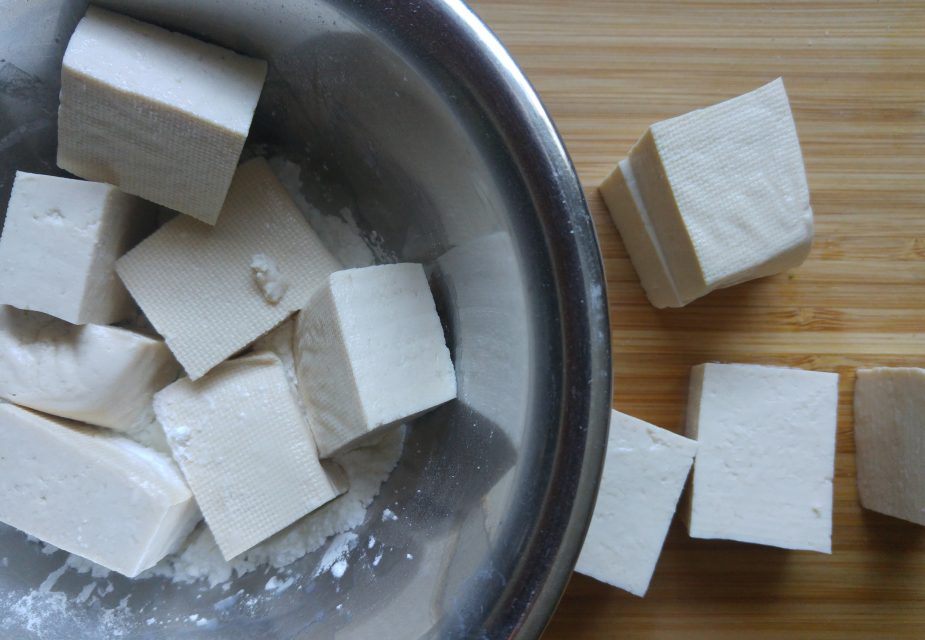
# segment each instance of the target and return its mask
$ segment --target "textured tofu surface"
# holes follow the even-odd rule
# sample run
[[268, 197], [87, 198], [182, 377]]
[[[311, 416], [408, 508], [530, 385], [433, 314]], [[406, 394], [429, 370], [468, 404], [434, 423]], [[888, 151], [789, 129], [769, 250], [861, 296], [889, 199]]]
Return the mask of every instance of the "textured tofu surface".
[[629, 159], [623, 159], [600, 186], [599, 190], [618, 230], [648, 298], [653, 305], [659, 308], [684, 306], [685, 302], [680, 296], [665, 255], [655, 233], [648, 209], [642, 199]]
[[22, 309], [40, 311], [75, 324], [95, 323], [108, 324], [124, 319], [134, 311], [131, 299], [115, 272], [115, 261], [154, 227], [154, 216], [147, 204], [107, 184], [17, 172], [0, 241], [0, 302]]
[[641, 597], [646, 593], [697, 449], [696, 442], [627, 415], [612, 410], [605, 464], [593, 516], [575, 570]]
[[704, 364], [692, 369], [687, 419], [687, 435], [699, 442], [694, 468], [689, 519], [689, 534], [696, 538], [721, 538], [794, 549], [831, 553], [832, 499], [838, 391], [838, 374], [775, 367], [735, 364]]
[[312, 419], [311, 424], [321, 454], [324, 458], [354, 446], [371, 432], [416, 416], [456, 397], [455, 374], [431, 292], [421, 265], [405, 263], [337, 271], [300, 314], [297, 329], [297, 374], [304, 403]]
[[[713, 290], [782, 271], [800, 265], [809, 253], [813, 235], [813, 220], [808, 187], [796, 128], [781, 78], [747, 94], [652, 125], [630, 152], [628, 167], [614, 172], [600, 190], [620, 230], [644, 286], [654, 306], [681, 306]], [[666, 279], [672, 283], [679, 300], [664, 295]], [[630, 182], [635, 188], [634, 198], [627, 193]]]
[[265, 62], [91, 6], [78, 25], [68, 45], [63, 62], [59, 125], [58, 166], [84, 178], [116, 184], [123, 190], [190, 215], [211, 224], [217, 219], [247, 136], [266, 73]]
[[854, 430], [857, 454], [857, 480], [861, 504], [866, 508], [925, 526], [925, 368], [875, 368], [858, 370], [854, 401]]
[[[240, 166], [218, 223], [212, 227], [185, 216], [178, 216], [118, 261], [116, 269], [134, 298], [191, 378], [195, 380], [309, 303], [311, 296], [339, 266], [303, 217], [265, 161], [259, 157]], [[256, 254], [272, 259], [280, 276], [285, 278], [289, 285], [279, 299], [269, 300], [253, 278], [252, 262]]]
[[46, 542], [131, 577], [152, 566], [182, 543], [201, 517], [195, 502], [178, 469], [169, 458], [118, 435], [85, 427], [73, 422], [48, 417], [10, 404], [0, 403], [0, 476], [0, 520]]
[[181, 369], [163, 342], [125, 329], [98, 325], [73, 325], [42, 314], [0, 306], [0, 399], [50, 414], [121, 431], [130, 430], [149, 410], [154, 393], [176, 379]]
[[231, 559], [336, 497], [345, 489], [323, 469], [309, 428], [289, 386], [282, 363], [274, 354], [262, 353], [224, 363], [201, 380], [194, 382], [185, 377], [155, 395], [154, 407], [174, 456], [181, 468], [224, 557]]

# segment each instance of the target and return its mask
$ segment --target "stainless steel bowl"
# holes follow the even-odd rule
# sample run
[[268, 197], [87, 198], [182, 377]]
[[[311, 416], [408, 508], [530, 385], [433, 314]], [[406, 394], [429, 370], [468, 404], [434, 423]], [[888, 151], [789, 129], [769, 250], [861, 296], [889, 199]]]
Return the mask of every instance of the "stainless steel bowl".
[[[214, 604], [231, 593], [262, 593], [268, 575], [259, 571], [237, 579], [228, 591], [151, 580], [112, 579], [114, 590], [69, 619], [49, 620], [31, 630], [0, 612], [2, 637], [98, 638], [111, 607], [150, 611], [155, 603], [162, 624], [146, 627], [142, 615], [124, 630], [124, 637], [301, 638], [536, 637], [543, 629], [565, 586], [583, 538], [599, 479], [611, 393], [611, 372], [606, 298], [600, 255], [582, 190], [564, 147], [535, 93], [501, 44], [464, 4], [455, 0], [371, 1], [126, 0], [102, 5], [269, 60], [271, 70], [252, 130], [252, 142], [301, 164], [308, 197], [328, 214], [349, 205], [366, 231], [375, 231], [383, 249], [399, 259], [427, 264], [459, 376], [459, 400], [415, 422], [401, 459], [358, 531], [361, 541], [372, 535], [389, 551], [376, 567], [361, 544], [351, 552], [348, 571], [337, 581], [329, 573], [310, 579], [323, 550], [295, 563], [302, 584], [247, 609], [244, 599], [216, 613]], [[55, 124], [61, 58], [68, 39], [87, 3], [76, 0], [0, 0], [0, 204], [7, 201], [15, 169], [60, 174], [55, 165]], [[0, 594], [35, 589], [61, 561], [61, 554], [46, 556], [15, 530], [0, 526]], [[64, 575], [54, 587], [73, 597], [87, 578]], [[198, 612], [215, 618], [212, 625], [197, 628], [187, 617]], [[387, 506], [399, 516], [397, 522], [379, 517]]]

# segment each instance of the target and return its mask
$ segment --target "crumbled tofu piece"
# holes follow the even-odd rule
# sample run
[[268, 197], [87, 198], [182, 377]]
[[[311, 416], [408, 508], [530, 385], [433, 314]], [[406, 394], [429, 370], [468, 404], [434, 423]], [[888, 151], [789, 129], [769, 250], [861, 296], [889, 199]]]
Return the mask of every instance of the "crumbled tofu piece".
[[115, 261], [154, 227], [154, 216], [147, 204], [107, 184], [17, 172], [0, 241], [0, 304], [8, 304], [22, 309], [40, 311], [75, 324], [97, 323], [108, 324], [127, 318], [133, 311], [132, 301], [114, 270]]
[[93, 429], [65, 420], [51, 418], [10, 404], [0, 403], [0, 483], [5, 489], [0, 494], [0, 520], [54, 546], [83, 557], [132, 578], [152, 566], [182, 543], [201, 517], [195, 502], [179, 471], [169, 458], [119, 435]]
[[628, 161], [621, 163], [599, 188], [652, 304], [658, 307], [680, 307], [714, 290], [797, 267], [808, 256], [813, 236], [813, 220], [808, 188], [797, 132], [781, 78], [760, 88], [722, 103], [652, 125], [632, 149]]
[[858, 369], [854, 400], [854, 430], [857, 454], [857, 480], [861, 503], [866, 508], [925, 526], [925, 368], [888, 368]]
[[0, 306], [0, 398], [50, 414], [121, 431], [128, 431], [149, 412], [154, 393], [176, 379], [181, 369], [163, 342], [125, 329], [96, 325], [75, 326], [42, 314]]
[[694, 468], [688, 529], [692, 537], [728, 539], [793, 549], [831, 553], [832, 501], [838, 392], [838, 374], [765, 366], [734, 364], [704, 364], [692, 369], [687, 419], [687, 435], [699, 442]]
[[282, 299], [289, 287], [289, 283], [280, 272], [278, 266], [274, 260], [263, 254], [258, 254], [252, 257], [251, 268], [253, 277], [265, 300], [271, 304], [276, 304]]
[[[176, 217], [118, 261], [116, 268], [132, 295], [192, 379], [198, 378], [306, 305], [339, 264], [322, 244], [263, 159], [257, 158], [241, 165], [232, 184], [219, 222], [211, 227], [185, 216]], [[262, 253], [289, 284], [279, 299], [272, 303], [254, 282], [252, 264], [254, 256]]]
[[455, 374], [433, 299], [422, 267], [418, 264], [389, 264], [335, 272], [299, 316], [296, 339], [296, 369], [302, 398], [311, 418], [311, 426], [322, 457], [329, 457], [358, 445], [371, 433], [412, 418], [456, 397]]
[[593, 516], [576, 567], [577, 571], [641, 597], [646, 593], [697, 449], [697, 442], [616, 411], [611, 411], [610, 432], [603, 473]]
[[154, 408], [175, 458], [182, 469], [224, 558], [231, 559], [336, 497], [344, 490], [339, 478], [330, 476], [322, 466], [308, 426], [288, 385], [282, 364], [273, 354], [263, 353], [223, 363], [197, 382], [184, 378], [155, 395]]
[[58, 117], [58, 166], [84, 178], [113, 184], [128, 192], [214, 225], [218, 218], [243, 147], [266, 75], [265, 62], [91, 6], [72, 36], [64, 56]]

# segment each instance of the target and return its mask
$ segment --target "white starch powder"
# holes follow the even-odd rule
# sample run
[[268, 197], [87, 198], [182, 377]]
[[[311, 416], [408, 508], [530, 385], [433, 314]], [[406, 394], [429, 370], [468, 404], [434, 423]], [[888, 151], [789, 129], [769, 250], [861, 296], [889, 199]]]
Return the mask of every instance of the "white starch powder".
[[[350, 531], [363, 522], [368, 508], [401, 455], [404, 432], [402, 427], [384, 435], [378, 443], [340, 455], [336, 460], [349, 478], [348, 492], [231, 561], [225, 561], [207, 527], [202, 523], [195, 529], [181, 549], [135, 579], [142, 580], [159, 577], [182, 583], [201, 582], [228, 591], [231, 580], [263, 567], [280, 569], [322, 547], [334, 535], [312, 578], [328, 571], [337, 579], [347, 570], [347, 555], [358, 544], [358, 536]], [[0, 630], [24, 629], [40, 637], [63, 621], [78, 626], [91, 619], [86, 609], [114, 590], [108, 569], [71, 553], [34, 591], [0, 594]], [[342, 207], [336, 216], [323, 214], [303, 197], [299, 166], [282, 158], [269, 158], [270, 165], [329, 250], [346, 267], [360, 267], [382, 262], [395, 262], [395, 256], [386, 251], [376, 233], [363, 233], [349, 208]], [[114, 608], [104, 609], [99, 632], [108, 637], [120, 637], [138, 624], [150, 626], [165, 622], [154, 616], [139, 624], [138, 613], [129, 609], [127, 596]], [[169, 452], [162, 430], [151, 412], [137, 421], [127, 435], [153, 449]], [[275, 286], [283, 279], [262, 256], [256, 256], [252, 267], [256, 283], [271, 302], [285, 294], [285, 288]], [[256, 343], [255, 347], [285, 353], [291, 342], [292, 320]], [[70, 570], [93, 579], [71, 598], [54, 589], [58, 580]], [[293, 587], [296, 577], [270, 578], [264, 590], [271, 596]], [[146, 333], [154, 333], [141, 313], [130, 326]], [[210, 629], [216, 621], [196, 616], [189, 619], [191, 625]], [[219, 602], [231, 607], [241, 596], [254, 598], [240, 591]], [[32, 539], [48, 555], [58, 551], [54, 546]], [[372, 565], [379, 565], [381, 550]]]

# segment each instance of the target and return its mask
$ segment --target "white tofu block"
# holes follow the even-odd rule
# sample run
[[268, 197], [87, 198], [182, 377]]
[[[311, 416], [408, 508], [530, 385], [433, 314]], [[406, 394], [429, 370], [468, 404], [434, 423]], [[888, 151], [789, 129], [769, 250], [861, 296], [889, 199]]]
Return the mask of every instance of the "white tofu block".
[[266, 74], [265, 62], [91, 6], [72, 35], [63, 60], [58, 127], [58, 166], [79, 176], [116, 185], [125, 191], [213, 224], [218, 218], [247, 136]]
[[153, 565], [181, 544], [201, 517], [195, 502], [179, 471], [169, 458], [122, 436], [49, 417], [10, 404], [0, 403], [0, 520], [54, 546], [83, 557], [132, 578]]
[[154, 217], [147, 204], [106, 184], [17, 172], [0, 241], [0, 304], [8, 304], [22, 309], [40, 311], [75, 324], [97, 323], [108, 324], [127, 318], [134, 311], [131, 299], [116, 274], [114, 267], [116, 259], [133, 246], [154, 227]]
[[641, 597], [646, 593], [697, 449], [697, 443], [684, 437], [619, 412], [612, 410], [609, 437], [603, 473], [592, 519], [575, 570]]
[[338, 496], [345, 488], [322, 467], [308, 426], [289, 386], [280, 360], [272, 354], [263, 353], [223, 363], [203, 379], [194, 382], [184, 378], [158, 393], [154, 401], [155, 412], [166, 434], [169, 445], [193, 492], [209, 527], [224, 557], [231, 559]]
[[456, 397], [456, 378], [440, 321], [422, 266], [406, 263], [374, 266], [335, 272], [299, 316], [296, 337], [296, 369], [303, 402], [310, 415], [312, 428], [321, 456], [327, 458], [361, 444], [372, 433], [415, 417]]
[[813, 234], [813, 217], [799, 142], [783, 81], [779, 79], [736, 98], [652, 125], [632, 149], [628, 160], [620, 163], [599, 189], [625, 242], [629, 254], [652, 304], [658, 307], [680, 307], [714, 290], [797, 267], [809, 255]]
[[163, 342], [125, 329], [96, 325], [75, 326], [45, 315], [0, 306], [0, 399], [54, 415], [121, 431], [128, 431], [148, 412], [154, 393], [176, 379], [181, 369]]
[[720, 538], [794, 549], [831, 553], [832, 500], [838, 392], [838, 374], [775, 367], [737, 364], [703, 364], [692, 369], [686, 429], [688, 437], [698, 440], [698, 451], [694, 467], [688, 530], [694, 538]]
[[[198, 378], [306, 305], [339, 264], [322, 244], [262, 157], [241, 165], [232, 184], [219, 222], [213, 227], [181, 215], [173, 219], [117, 262], [117, 271], [140, 307], [193, 380]], [[287, 284], [279, 298], [268, 296], [255, 279], [253, 267], [255, 256], [274, 265], [274, 283], [284, 279]]]
[[888, 368], [858, 369], [854, 400], [854, 429], [857, 457], [857, 480], [861, 503], [865, 508], [925, 526], [925, 368]]

